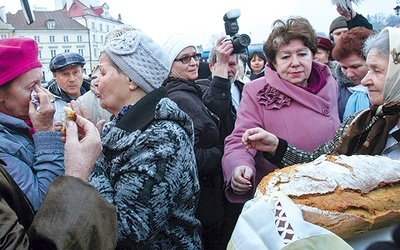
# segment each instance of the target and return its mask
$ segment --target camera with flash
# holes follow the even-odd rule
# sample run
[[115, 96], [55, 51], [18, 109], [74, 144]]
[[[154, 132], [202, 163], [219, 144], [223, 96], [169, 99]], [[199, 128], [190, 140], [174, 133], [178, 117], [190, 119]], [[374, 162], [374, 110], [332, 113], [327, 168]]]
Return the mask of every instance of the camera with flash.
[[229, 35], [233, 45], [234, 49], [233, 54], [238, 54], [246, 52], [247, 47], [250, 45], [251, 41], [250, 37], [246, 34], [238, 34], [239, 30], [239, 27], [237, 21], [241, 14], [239, 9], [235, 9], [228, 11], [223, 17], [223, 19], [225, 23], [225, 29], [226, 35]]

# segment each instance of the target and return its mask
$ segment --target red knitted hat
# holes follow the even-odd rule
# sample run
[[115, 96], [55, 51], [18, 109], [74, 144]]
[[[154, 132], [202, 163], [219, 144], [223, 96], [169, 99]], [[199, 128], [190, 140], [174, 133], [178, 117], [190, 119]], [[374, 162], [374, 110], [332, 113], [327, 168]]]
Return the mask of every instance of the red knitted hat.
[[36, 68], [42, 67], [42, 65], [38, 58], [38, 46], [35, 40], [28, 38], [7, 38], [3, 39], [0, 39], [0, 86], [5, 84], [30, 70]]

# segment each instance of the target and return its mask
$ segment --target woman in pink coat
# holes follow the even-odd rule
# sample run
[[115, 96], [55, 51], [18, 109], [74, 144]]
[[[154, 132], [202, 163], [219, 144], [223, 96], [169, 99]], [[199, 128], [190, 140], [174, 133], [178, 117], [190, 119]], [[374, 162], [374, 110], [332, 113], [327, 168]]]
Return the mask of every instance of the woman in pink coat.
[[243, 134], [248, 128], [259, 127], [263, 128], [286, 140], [291, 144], [306, 151], [312, 151], [322, 143], [333, 139], [335, 131], [340, 124], [337, 103], [337, 84], [332, 76], [328, 66], [312, 61], [317, 49], [318, 39], [312, 27], [306, 18], [298, 17], [288, 19], [286, 23], [280, 19], [274, 22], [272, 31], [263, 48], [268, 60], [265, 69], [265, 76], [245, 84], [234, 130], [225, 140], [225, 148], [222, 163], [225, 185], [226, 198], [233, 203], [243, 203], [253, 197], [255, 189], [262, 177], [277, 168], [280, 164], [268, 161], [269, 155], [253, 149], [248, 151], [244, 147], [241, 140]]

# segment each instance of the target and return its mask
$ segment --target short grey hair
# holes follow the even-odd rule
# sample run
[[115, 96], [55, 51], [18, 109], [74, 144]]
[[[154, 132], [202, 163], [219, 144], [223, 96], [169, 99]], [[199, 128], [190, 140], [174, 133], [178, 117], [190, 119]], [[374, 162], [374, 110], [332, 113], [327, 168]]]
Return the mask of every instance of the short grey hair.
[[208, 59], [209, 63], [214, 63], [212, 64], [216, 63], [217, 59], [216, 50], [216, 46], [214, 46], [214, 48], [213, 46], [211, 50], [210, 50]]
[[367, 58], [368, 53], [373, 49], [377, 51], [377, 53], [385, 57], [389, 57], [390, 53], [389, 44], [389, 32], [385, 31], [387, 32], [382, 32], [370, 35], [365, 41], [363, 45], [362, 52], [365, 58], [366, 56]]

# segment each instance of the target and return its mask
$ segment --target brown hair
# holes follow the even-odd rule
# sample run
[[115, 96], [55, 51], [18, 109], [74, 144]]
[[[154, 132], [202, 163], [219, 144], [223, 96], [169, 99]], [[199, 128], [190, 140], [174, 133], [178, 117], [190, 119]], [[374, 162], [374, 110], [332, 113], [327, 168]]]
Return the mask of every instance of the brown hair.
[[280, 46], [284, 44], [289, 44], [292, 40], [296, 39], [300, 39], [304, 44], [304, 45], [310, 49], [313, 55], [317, 52], [317, 48], [318, 40], [316, 33], [307, 19], [302, 17], [291, 17], [285, 22], [279, 19], [274, 21], [272, 25], [273, 29], [263, 47], [264, 52], [267, 58], [269, 65], [272, 66], [275, 61], [276, 54]]
[[366, 59], [362, 53], [362, 49], [364, 42], [370, 35], [375, 32], [364, 27], [354, 27], [347, 32], [343, 34], [337, 42], [332, 51], [332, 56], [336, 61], [340, 61], [354, 54], [360, 57]]

